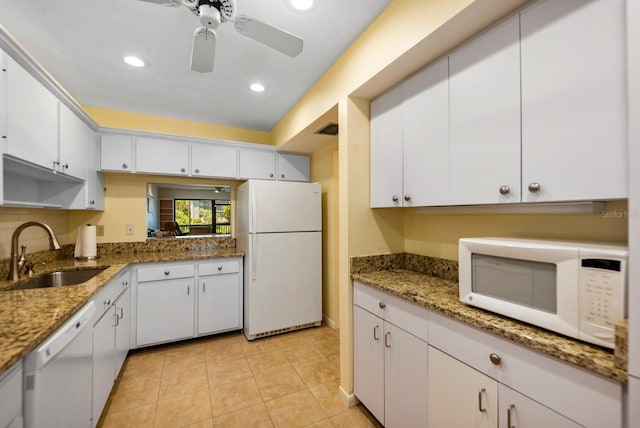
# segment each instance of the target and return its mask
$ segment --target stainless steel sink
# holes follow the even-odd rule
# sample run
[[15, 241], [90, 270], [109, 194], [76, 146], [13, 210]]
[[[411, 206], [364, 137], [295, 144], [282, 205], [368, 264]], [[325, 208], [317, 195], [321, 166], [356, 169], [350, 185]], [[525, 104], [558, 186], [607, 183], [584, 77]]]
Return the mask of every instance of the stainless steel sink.
[[29, 280], [18, 286], [13, 288], [13, 290], [18, 290], [53, 287], [73, 285], [82, 283], [94, 277], [106, 269], [107, 268], [98, 268], [94, 269], [89, 269], [66, 271], [58, 271], [49, 273]]

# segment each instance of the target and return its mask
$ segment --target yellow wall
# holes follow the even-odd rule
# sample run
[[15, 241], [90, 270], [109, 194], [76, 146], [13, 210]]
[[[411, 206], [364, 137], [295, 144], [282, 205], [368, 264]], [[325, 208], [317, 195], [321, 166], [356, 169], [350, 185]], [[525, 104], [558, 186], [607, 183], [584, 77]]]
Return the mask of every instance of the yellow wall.
[[627, 202], [610, 202], [605, 205], [604, 213], [592, 214], [500, 214], [448, 215], [416, 214], [412, 209], [406, 209], [404, 213], [405, 224], [404, 237], [404, 248], [406, 252], [456, 260], [458, 259], [458, 239], [462, 237], [480, 236], [528, 237], [533, 238], [626, 243], [628, 239]]
[[323, 267], [322, 273], [323, 277], [323, 314], [331, 325], [338, 327], [339, 321], [338, 271], [337, 259], [338, 244], [338, 142], [336, 141], [315, 152], [310, 158], [311, 182], [321, 182], [322, 191]]
[[82, 106], [86, 113], [101, 127], [124, 129], [201, 138], [265, 144], [269, 144], [269, 132], [260, 131], [182, 120], [121, 111], [107, 109], [89, 106]]
[[[146, 196], [148, 183], [189, 184], [220, 185], [230, 185], [231, 191], [232, 215], [234, 211], [236, 182], [226, 180], [142, 175], [138, 174], [106, 174], [105, 179], [105, 208], [104, 212], [84, 211], [72, 211], [69, 216], [70, 234], [71, 239], [74, 243], [77, 231], [82, 224], [91, 224], [104, 225], [105, 235], [97, 238], [99, 243], [110, 242], [138, 242], [147, 240], [146, 227]], [[134, 224], [135, 235], [125, 235], [126, 224]], [[232, 229], [235, 222], [232, 217]]]

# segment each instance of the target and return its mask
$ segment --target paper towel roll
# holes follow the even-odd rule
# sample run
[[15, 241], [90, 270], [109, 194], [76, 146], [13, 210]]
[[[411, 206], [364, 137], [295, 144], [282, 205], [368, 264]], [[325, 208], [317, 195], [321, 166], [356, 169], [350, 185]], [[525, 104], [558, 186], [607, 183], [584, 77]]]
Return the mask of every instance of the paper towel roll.
[[96, 227], [95, 225], [87, 225], [79, 228], [75, 248], [74, 256], [78, 259], [95, 259], [97, 256], [97, 250]]

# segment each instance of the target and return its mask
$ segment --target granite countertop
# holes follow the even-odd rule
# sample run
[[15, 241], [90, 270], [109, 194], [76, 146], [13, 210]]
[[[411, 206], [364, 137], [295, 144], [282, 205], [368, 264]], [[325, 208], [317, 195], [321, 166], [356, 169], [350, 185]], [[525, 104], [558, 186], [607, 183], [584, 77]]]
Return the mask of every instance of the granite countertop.
[[610, 350], [582, 342], [468, 305], [459, 301], [457, 280], [447, 279], [433, 275], [434, 272], [424, 273], [404, 268], [398, 268], [398, 264], [385, 266], [380, 270], [370, 270], [364, 269], [354, 272], [352, 260], [352, 278], [361, 282], [418, 304], [427, 308], [527, 347], [617, 381], [625, 383], [627, 379], [626, 369], [616, 364], [618, 360]]
[[5, 280], [0, 281], [0, 374], [33, 350], [67, 320], [95, 294], [130, 264], [195, 260], [229, 257], [240, 257], [245, 254], [236, 250], [234, 241], [232, 246], [201, 245], [188, 247], [183, 246], [168, 250], [154, 251], [146, 245], [125, 245], [110, 244], [98, 249], [99, 258], [92, 261], [80, 261], [68, 258], [50, 261], [43, 266], [36, 266], [36, 276], [54, 271], [106, 267], [104, 271], [82, 284], [49, 288], [21, 290], [10, 289], [30, 278], [22, 279], [16, 283]]

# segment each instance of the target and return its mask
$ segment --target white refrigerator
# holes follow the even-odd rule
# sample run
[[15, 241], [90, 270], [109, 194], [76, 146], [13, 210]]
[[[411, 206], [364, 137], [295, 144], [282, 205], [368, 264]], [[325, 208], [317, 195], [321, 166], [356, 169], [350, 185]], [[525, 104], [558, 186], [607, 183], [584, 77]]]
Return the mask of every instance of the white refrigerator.
[[293, 330], [320, 325], [322, 318], [322, 228], [321, 187], [319, 183], [250, 180], [240, 185], [237, 191], [236, 216], [236, 247], [245, 253], [244, 262], [244, 333], [249, 340]]

